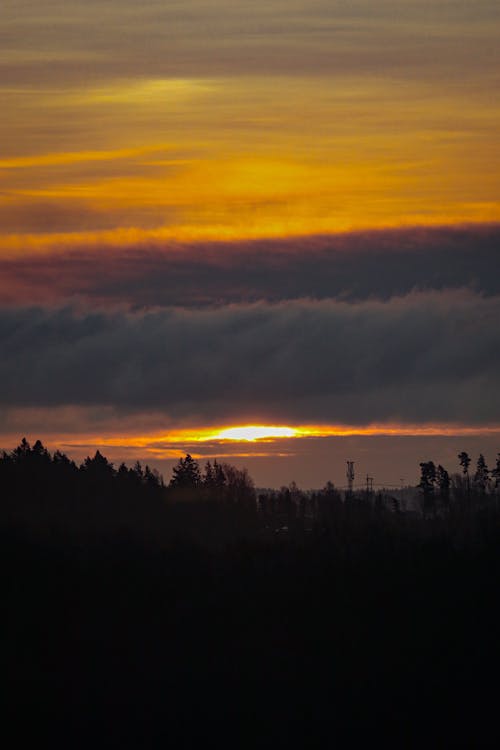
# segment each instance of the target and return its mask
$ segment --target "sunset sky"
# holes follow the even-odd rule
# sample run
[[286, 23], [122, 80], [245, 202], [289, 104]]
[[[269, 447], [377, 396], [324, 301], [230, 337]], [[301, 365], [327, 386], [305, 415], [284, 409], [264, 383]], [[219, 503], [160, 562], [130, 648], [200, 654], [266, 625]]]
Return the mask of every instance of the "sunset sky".
[[490, 464], [500, 449], [500, 11], [498, 1], [346, 0], [148, 0], [3, 0], [0, 31], [0, 448], [12, 449], [24, 434], [79, 459], [99, 448], [115, 462], [144, 460], [170, 476], [170, 466], [187, 450], [201, 459], [215, 456], [248, 468], [258, 485], [345, 483], [345, 460], [354, 460], [360, 484], [368, 471], [378, 483], [416, 482], [421, 461], [434, 459], [457, 471], [457, 451], [484, 452]]

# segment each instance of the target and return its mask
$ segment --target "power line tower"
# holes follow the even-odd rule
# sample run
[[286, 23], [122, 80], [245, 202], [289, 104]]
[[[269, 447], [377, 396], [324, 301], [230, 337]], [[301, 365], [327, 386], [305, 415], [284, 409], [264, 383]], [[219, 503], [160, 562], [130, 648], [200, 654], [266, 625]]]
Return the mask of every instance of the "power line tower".
[[372, 477], [367, 474], [366, 477], [366, 492], [369, 497], [373, 492], [373, 481], [374, 481], [373, 477]]
[[346, 474], [348, 486], [348, 495], [352, 497], [353, 491], [353, 484], [355, 475], [354, 472], [354, 461], [347, 461], [347, 467]]

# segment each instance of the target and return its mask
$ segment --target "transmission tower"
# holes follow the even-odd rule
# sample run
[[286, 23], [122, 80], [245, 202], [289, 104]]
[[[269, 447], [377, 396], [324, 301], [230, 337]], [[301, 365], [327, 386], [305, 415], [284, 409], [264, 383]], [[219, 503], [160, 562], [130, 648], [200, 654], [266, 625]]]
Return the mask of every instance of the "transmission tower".
[[354, 472], [354, 461], [347, 461], [347, 467], [346, 474], [348, 486], [348, 493], [350, 497], [353, 492]]
[[373, 481], [374, 481], [373, 477], [372, 477], [367, 474], [366, 479], [366, 489], [367, 495], [371, 495], [373, 492]]

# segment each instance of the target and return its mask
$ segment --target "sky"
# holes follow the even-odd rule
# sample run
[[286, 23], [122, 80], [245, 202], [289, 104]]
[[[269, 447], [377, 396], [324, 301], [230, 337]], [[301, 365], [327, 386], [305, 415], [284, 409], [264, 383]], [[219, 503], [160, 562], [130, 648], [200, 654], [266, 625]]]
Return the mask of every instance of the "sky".
[[500, 99], [500, 7], [490, 1], [356, 0], [198, 0], [133, 2], [129, 0], [3, 0], [0, 29], [0, 448], [13, 448], [24, 434], [79, 459], [99, 448], [116, 462], [141, 459], [165, 472], [188, 450], [202, 462], [215, 456], [247, 468], [260, 486], [345, 484], [345, 461], [354, 460], [359, 484], [369, 472], [378, 485], [417, 481], [420, 461], [435, 460], [455, 472], [459, 451], [483, 452], [491, 464], [500, 449]]

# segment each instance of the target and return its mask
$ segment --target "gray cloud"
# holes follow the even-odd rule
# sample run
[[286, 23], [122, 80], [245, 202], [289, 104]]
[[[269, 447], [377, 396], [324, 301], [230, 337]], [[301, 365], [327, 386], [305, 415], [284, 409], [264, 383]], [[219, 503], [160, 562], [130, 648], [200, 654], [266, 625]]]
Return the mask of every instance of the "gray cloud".
[[157, 410], [172, 419], [228, 420], [255, 419], [287, 421], [364, 423], [391, 419], [411, 422], [440, 421], [475, 423], [500, 421], [500, 336], [498, 330], [500, 298], [484, 298], [469, 292], [449, 293], [415, 293], [385, 302], [369, 300], [355, 305], [343, 302], [300, 300], [276, 304], [263, 303], [202, 310], [170, 309], [147, 313], [76, 313], [70, 309], [3, 309], [0, 314], [0, 398], [4, 406], [16, 407], [76, 405], [112, 407], [124, 413]]
[[500, 276], [497, 271], [500, 257], [500, 227], [493, 226], [456, 229], [423, 229], [357, 233], [327, 237], [233, 243], [201, 243], [190, 245], [148, 245], [60, 252], [42, 256], [33, 254], [0, 259], [0, 295], [4, 304], [59, 302], [76, 297], [101, 304], [123, 304], [133, 308], [168, 306], [201, 307], [262, 300], [275, 301], [300, 298], [360, 300], [372, 298], [386, 299], [415, 290], [438, 290], [467, 287], [486, 295], [500, 295]]

